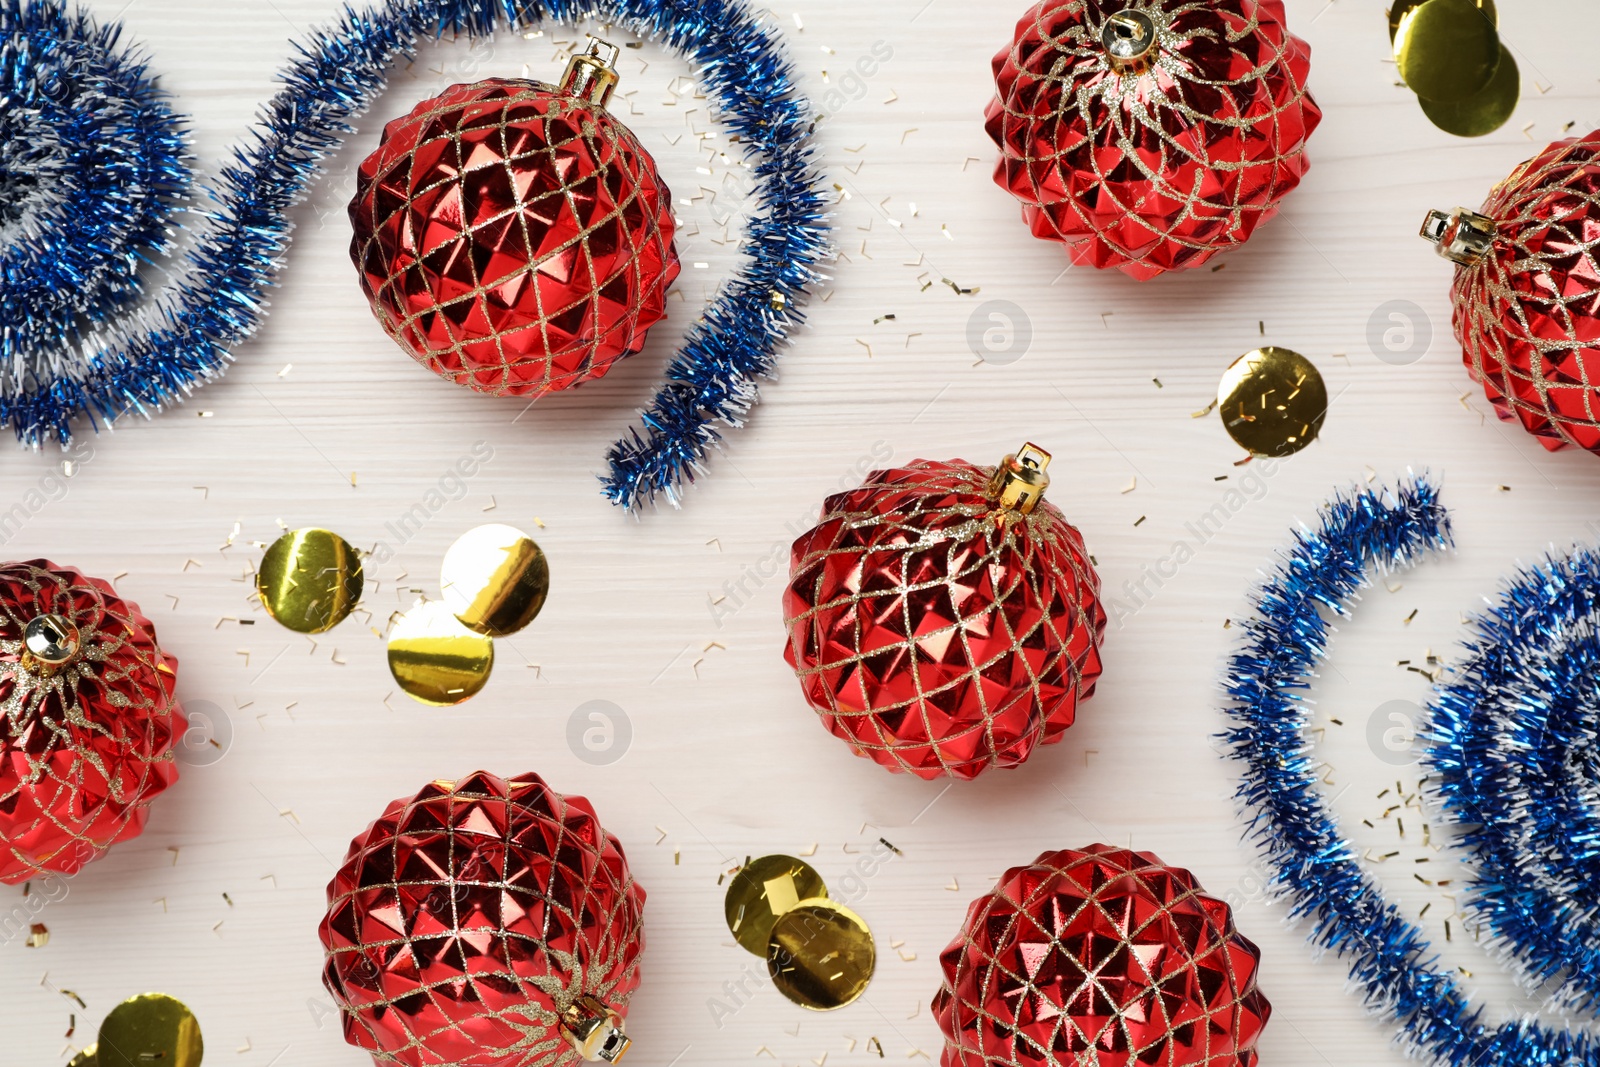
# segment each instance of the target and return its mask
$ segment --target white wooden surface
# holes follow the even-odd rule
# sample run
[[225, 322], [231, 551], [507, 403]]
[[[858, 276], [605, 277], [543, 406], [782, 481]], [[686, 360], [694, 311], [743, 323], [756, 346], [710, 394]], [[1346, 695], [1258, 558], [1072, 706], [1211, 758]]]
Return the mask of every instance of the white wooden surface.
[[[1421, 813], [1407, 810], [1403, 842], [1377, 792], [1417, 772], [1382, 761], [1365, 741], [1372, 712], [1389, 699], [1425, 700], [1427, 682], [1395, 661], [1455, 653], [1461, 620], [1514, 564], [1594, 533], [1600, 464], [1585, 454], [1547, 455], [1531, 438], [1496, 423], [1448, 338], [1447, 269], [1414, 234], [1427, 207], [1477, 203], [1491, 183], [1570, 123], [1581, 133], [1599, 122], [1591, 53], [1600, 15], [1580, 0], [1504, 5], [1504, 37], [1523, 65], [1525, 100], [1505, 130], [1473, 142], [1432, 130], [1388, 63], [1382, 0], [1288, 0], [1292, 28], [1314, 45], [1312, 88], [1325, 113], [1308, 179], [1250, 245], [1205, 271], [1146, 284], [1064, 267], [1061, 250], [1031, 238], [988, 175], [993, 155], [980, 125], [990, 68], [1021, 5], [929, 0], [780, 2], [773, 9], [819, 102], [859, 56], [893, 51], [861, 88], [847, 84], [817, 136], [840, 199], [836, 277], [756, 413], [677, 512], [628, 518], [594, 491], [602, 452], [650, 396], [676, 336], [736, 257], [738, 180], [692, 134], [717, 128], [679, 78], [687, 68], [652, 45], [626, 55], [634, 124], [684, 201], [682, 300], [646, 350], [605, 380], [523, 411], [440, 384], [390, 346], [364, 308], [347, 255], [343, 201], [382, 121], [450, 82], [493, 74], [554, 76], [552, 37], [430, 47], [381, 101], [305, 208], [270, 322], [224, 380], [153, 421], [88, 439], [93, 458], [3, 546], [13, 559], [44, 555], [110, 577], [158, 621], [162, 642], [181, 658], [181, 695], [226, 709], [233, 736], [224, 759], [185, 771], [141, 837], [92, 867], [40, 915], [53, 937], [43, 950], [0, 944], [0, 1064], [63, 1063], [116, 1001], [142, 990], [170, 991], [195, 1007], [215, 1063], [325, 1067], [363, 1062], [344, 1044], [319, 980], [322, 892], [348, 841], [392, 798], [473, 769], [539, 770], [559, 788], [591, 796], [649, 891], [646, 978], [629, 1020], [639, 1067], [684, 1063], [868, 1063], [867, 1038], [879, 1037], [888, 1063], [939, 1053], [928, 1003], [939, 982], [937, 958], [973, 896], [1041, 850], [1105, 840], [1155, 851], [1239, 902], [1239, 925], [1261, 945], [1274, 1016], [1262, 1042], [1263, 1064], [1399, 1064], [1388, 1024], [1368, 1021], [1335, 961], [1320, 962], [1259, 893], [1260, 871], [1230, 801], [1235, 773], [1215, 752], [1217, 682], [1247, 590], [1289, 529], [1340, 484], [1431, 469], [1456, 512], [1459, 552], [1377, 589], [1339, 639], [1320, 689], [1337, 806], [1363, 846], [1404, 854], [1374, 870], [1431, 932], [1498, 1016], [1519, 1000], [1502, 967], [1460, 930], [1442, 942], [1451, 901], [1412, 875], [1460, 879], [1445, 853], [1420, 850]], [[780, 657], [779, 567], [822, 495], [890, 456], [995, 459], [1028, 437], [1055, 451], [1053, 496], [1088, 535], [1111, 597], [1165, 557], [1193, 520], [1249, 474], [1215, 417], [1192, 419], [1233, 357], [1265, 341], [1302, 350], [1321, 367], [1336, 398], [1319, 443], [1257, 482], [1224, 529], [1108, 636], [1104, 680], [1065, 741], [1020, 770], [953, 787], [889, 776], [819, 730]], [[553, 594], [541, 618], [499, 647], [500, 667], [484, 694], [458, 709], [427, 710], [393, 691], [380, 641], [356, 618], [314, 643], [277, 628], [247, 601], [246, 567], [278, 524], [330, 526], [362, 546], [386, 540], [397, 553], [367, 597], [375, 623], [435, 584], [441, 551], [468, 526], [495, 519], [534, 529], [553, 562]], [[725, 935], [717, 876], [741, 856], [815, 846], [814, 865], [878, 932], [881, 969], [863, 1001], [834, 1015], [809, 1015], [766, 988], [741, 1005], [724, 990], [761, 967]], [[119, 13], [194, 123], [196, 152], [210, 166], [246, 128], [296, 36], [332, 17], [332, 0], [132, 0]], [[969, 315], [990, 298], [1016, 302], [1032, 322], [1032, 350], [1008, 367], [977, 362], [966, 344]], [[581, 762], [565, 740], [573, 709], [594, 698], [615, 702], [631, 720], [632, 748], [608, 767]], [[1407, 367], [1381, 362], [1367, 344], [1368, 317], [1389, 299], [1414, 300], [1432, 324], [1432, 348]], [[408, 543], [385, 531], [481, 439], [495, 458]], [[23, 499], [60, 457], [10, 453], [0, 469], [0, 509]], [[854, 882], [855, 853], [882, 834], [905, 853]]]

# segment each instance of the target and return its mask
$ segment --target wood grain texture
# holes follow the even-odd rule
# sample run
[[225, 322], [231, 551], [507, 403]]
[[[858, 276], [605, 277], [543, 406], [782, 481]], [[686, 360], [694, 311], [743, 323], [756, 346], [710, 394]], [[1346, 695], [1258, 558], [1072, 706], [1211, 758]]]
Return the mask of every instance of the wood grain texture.
[[[651, 45], [627, 53], [625, 112], [680, 197], [685, 268], [669, 323], [609, 378], [529, 410], [452, 389], [419, 370], [383, 337], [362, 302], [346, 252], [351, 173], [386, 118], [453, 81], [491, 74], [554, 75], [552, 37], [439, 44], [400, 73], [305, 205], [269, 323], [224, 379], [159, 417], [89, 439], [93, 458], [3, 546], [13, 559], [44, 555], [110, 577], [156, 619], [188, 705], [221, 708], [233, 735], [224, 759], [186, 770], [139, 840], [118, 847], [41, 914], [53, 937], [44, 950], [0, 943], [0, 1065], [62, 1063], [120, 998], [151, 989], [179, 995], [198, 1011], [214, 1063], [332, 1067], [364, 1062], [344, 1044], [319, 977], [322, 892], [348, 841], [391, 800], [435, 777], [537, 769], [559, 788], [591, 797], [649, 891], [646, 981], [629, 1018], [637, 1067], [698, 1063], [868, 1064], [874, 1035], [889, 1063], [939, 1054], [929, 1007], [943, 948], [972, 897], [1041, 850], [1105, 840], [1155, 851], [1239, 902], [1239, 923], [1264, 949], [1263, 985], [1276, 1008], [1262, 1045], [1263, 1064], [1401, 1064], [1388, 1025], [1368, 1020], [1336, 961], [1320, 961], [1259, 892], [1261, 873], [1232, 802], [1233, 772], [1216, 754], [1218, 675], [1259, 568], [1335, 486], [1427, 468], [1443, 481], [1460, 549], [1375, 589], [1340, 635], [1318, 691], [1335, 803], [1360, 847], [1404, 853], [1373, 868], [1412, 915], [1431, 903], [1425, 923], [1494, 1017], [1522, 1004], [1503, 968], [1456, 925], [1447, 945], [1442, 924], [1463, 874], [1444, 852], [1421, 848], [1422, 813], [1406, 809], [1404, 840], [1378, 791], [1417, 774], [1378, 759], [1366, 741], [1373, 714], [1387, 700], [1425, 701], [1428, 682], [1395, 662], [1456, 654], [1463, 618], [1514, 564], [1596, 533], [1600, 463], [1584, 454], [1547, 455], [1529, 436], [1496, 423], [1448, 337], [1447, 268], [1414, 233], [1428, 207], [1478, 204], [1489, 185], [1571, 122], [1582, 132], [1600, 121], [1590, 52], [1599, 14], [1581, 0], [1504, 5], [1504, 37], [1523, 67], [1525, 99], [1507, 129], [1472, 143], [1433, 131], [1393, 74], [1380, 0], [1288, 0], [1291, 27], [1314, 46], [1312, 88], [1326, 113], [1305, 185], [1225, 268], [1141, 284], [1065, 267], [1061, 250], [1028, 237], [1013, 202], [993, 185], [980, 114], [991, 86], [988, 64], [1021, 7], [940, 0], [807, 0], [773, 7], [815, 99], [845, 89], [817, 133], [838, 198], [835, 275], [746, 428], [733, 434], [680, 511], [626, 517], [599, 498], [594, 477], [606, 446], [647, 402], [675, 341], [737, 257], [740, 178], [715, 154], [727, 147], [677, 61]], [[780, 657], [779, 593], [788, 544], [827, 493], [892, 457], [995, 459], [1028, 437], [1055, 451], [1053, 498], [1085, 532], [1112, 597], [1172, 553], [1187, 524], [1241, 486], [1249, 491], [1226, 525], [1110, 632], [1103, 683], [1063, 742], [1018, 771], [952, 787], [886, 775], [819, 730]], [[247, 599], [246, 566], [283, 521], [394, 548], [367, 600], [374, 626], [435, 584], [440, 553], [466, 527], [495, 519], [533, 529], [552, 561], [553, 593], [541, 618], [498, 648], [500, 666], [485, 693], [461, 708], [429, 711], [394, 693], [379, 640], [359, 618], [312, 642], [275, 627]], [[759, 981], [736, 1011], [727, 990], [761, 967], [725, 934], [717, 877], [743, 856], [815, 846], [814, 865], [880, 935], [881, 970], [863, 1002], [833, 1015], [806, 1014]], [[332, 0], [135, 0], [119, 13], [194, 124], [195, 154], [212, 167], [251, 120], [296, 37], [333, 16]], [[1337, 396], [1318, 444], [1253, 483], [1215, 417], [1195, 419], [1228, 361], [1263, 342], [1310, 355]], [[978, 362], [966, 342], [974, 309], [995, 298], [1023, 308], [1034, 336], [1026, 356], [1004, 367]], [[594, 698], [615, 702], [631, 721], [631, 749], [611, 766], [586, 765], [566, 741], [573, 710]], [[1369, 318], [1391, 298], [1423, 307], [1434, 341], [1417, 363], [1392, 367], [1368, 346]], [[494, 458], [409, 541], [385, 531], [481, 439]], [[0, 466], [0, 510], [23, 498], [60, 457], [13, 453]], [[859, 89], [840, 74], [881, 42], [893, 53]], [[905, 853], [866, 875], [850, 872], [880, 834]]]

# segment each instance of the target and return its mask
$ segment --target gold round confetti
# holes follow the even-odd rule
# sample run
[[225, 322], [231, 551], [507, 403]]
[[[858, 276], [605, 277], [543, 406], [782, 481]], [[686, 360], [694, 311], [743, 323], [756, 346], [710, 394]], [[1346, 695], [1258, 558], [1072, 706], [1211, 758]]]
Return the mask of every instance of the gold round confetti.
[[524, 628], [541, 611], [549, 591], [549, 570], [546, 557], [536, 542], [518, 529], [504, 524], [487, 524], [465, 532], [446, 552], [441, 567], [441, 589], [445, 603], [462, 623], [475, 632], [493, 637], [507, 636]]
[[490, 676], [494, 660], [493, 640], [465, 627], [443, 602], [420, 601], [393, 624], [389, 637], [387, 655], [389, 667], [396, 682], [408, 695], [422, 703], [437, 706], [448, 706], [463, 702], [480, 691]]
[[[1395, 39], [1401, 20], [1427, 0], [1394, 0], [1388, 12], [1389, 32], [1391, 43]], [[1471, 0], [1474, 4], [1493, 25], [1498, 29], [1498, 14], [1493, 0]]]
[[1217, 402], [1226, 430], [1234, 440], [1254, 455], [1283, 458], [1299, 451], [1316, 438], [1322, 426], [1328, 404], [1327, 390], [1318, 369], [1301, 354], [1285, 348], [1267, 347], [1241, 355], [1224, 373], [1218, 387]]
[[728, 927], [742, 947], [756, 955], [766, 955], [773, 926], [778, 917], [797, 906], [801, 900], [827, 897], [826, 885], [816, 871], [801, 860], [786, 855], [771, 855], [758, 858], [744, 865], [731, 879], [725, 898], [725, 916]]
[[1436, 101], [1460, 101], [1482, 91], [1493, 78], [1501, 52], [1495, 23], [1471, 0], [1428, 0], [1400, 17], [1393, 44], [1399, 71], [1407, 86], [1420, 96]]
[[1501, 44], [1499, 65], [1493, 78], [1485, 89], [1461, 101], [1441, 102], [1418, 96], [1423, 113], [1441, 130], [1462, 137], [1479, 137], [1497, 130], [1509, 120], [1520, 100], [1520, 72], [1511, 53]]
[[150, 993], [131, 998], [116, 1006], [101, 1024], [95, 1056], [98, 1067], [149, 1067], [153, 1062], [168, 1067], [198, 1067], [203, 1057], [203, 1044], [198, 1023], [190, 1009], [180, 1001], [163, 994]]
[[808, 1009], [823, 1011], [844, 1007], [862, 996], [875, 971], [875, 945], [869, 926], [854, 912], [823, 897], [803, 900], [777, 918], [773, 926], [766, 953], [769, 974], [777, 989], [791, 1000]]
[[320, 528], [306, 528], [285, 533], [267, 549], [256, 574], [256, 587], [264, 608], [277, 622], [298, 633], [317, 633], [326, 631], [345, 619], [359, 600], [363, 589], [363, 569], [360, 554], [340, 536]]
[[73, 1057], [69, 1063], [68, 1067], [98, 1067], [97, 1046], [92, 1044]]

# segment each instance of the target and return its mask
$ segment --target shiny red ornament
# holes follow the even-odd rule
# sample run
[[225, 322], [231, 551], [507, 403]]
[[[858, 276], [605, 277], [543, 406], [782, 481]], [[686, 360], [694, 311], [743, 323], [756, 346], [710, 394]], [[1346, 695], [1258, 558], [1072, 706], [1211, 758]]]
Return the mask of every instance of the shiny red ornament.
[[905, 468], [872, 472], [861, 487], [826, 498], [820, 523], [795, 541], [783, 610], [788, 635], [784, 654], [826, 727], [856, 752], [896, 772], [971, 779], [990, 767], [1012, 767], [1023, 763], [1038, 745], [1059, 741], [1102, 670], [1098, 647], [1107, 621], [1082, 535], [1043, 497], [1049, 455], [1030, 444], [998, 467], [919, 460]]
[[1203, 892], [1189, 871], [1164, 865], [1156, 856], [1093, 844], [1086, 849], [1045, 852], [1032, 865], [1007, 870], [994, 890], [971, 904], [962, 931], [941, 955], [944, 983], [933, 1002], [933, 1013], [947, 1041], [940, 1067], [1256, 1067], [1256, 1042], [1270, 1015], [1270, 1005], [1256, 986], [1259, 949], [1235, 930], [1228, 904]]
[[1440, 254], [1458, 263], [1451, 291], [1454, 333], [1463, 350], [1463, 361], [1502, 419], [1517, 421], [1551, 451], [1574, 445], [1600, 455], [1600, 170], [1600, 130], [1581, 138], [1554, 142], [1495, 187], [1479, 213], [1460, 208], [1453, 214], [1431, 212], [1422, 233], [1435, 243]]
[[387, 125], [379, 148], [361, 164], [350, 214], [354, 230], [351, 251], [365, 293], [383, 329], [417, 360], [445, 379], [497, 396], [536, 398], [604, 375], [617, 360], [640, 350], [650, 327], [664, 316], [667, 289], [679, 272], [669, 191], [637, 137], [604, 108], [616, 81], [614, 45], [598, 42], [574, 58], [560, 87], [527, 80], [494, 79], [454, 87]]
[[1309, 166], [1303, 148], [1322, 115], [1306, 88], [1310, 46], [1286, 30], [1283, 0], [1041, 0], [1019, 20], [1014, 43], [993, 58], [997, 95], [986, 110], [986, 130], [1002, 151], [994, 180], [1023, 203], [1023, 216], [1037, 237], [1065, 242], [1075, 264], [1118, 269], [1138, 279], [1198, 266], [1218, 252], [1243, 243], [1299, 182]]
[[46, 873], [73, 874], [120, 841], [137, 836], [145, 826], [150, 802], [179, 777], [173, 751], [188, 726], [174, 695], [177, 660], [160, 649], [152, 623], [104, 581], [44, 560], [0, 564], [0, 883], [15, 884]]
[[530, 772], [507, 780], [480, 771], [458, 782], [433, 781], [413, 798], [396, 800], [353, 843], [328, 889], [328, 909], [319, 930], [326, 953], [324, 981], [343, 1013], [345, 1039], [382, 1062], [417, 1067], [570, 1067], [582, 1060], [616, 1061], [628, 1048], [622, 1022], [639, 979], [644, 891], [631, 877], [621, 846], [600, 824], [587, 799], [559, 794]]

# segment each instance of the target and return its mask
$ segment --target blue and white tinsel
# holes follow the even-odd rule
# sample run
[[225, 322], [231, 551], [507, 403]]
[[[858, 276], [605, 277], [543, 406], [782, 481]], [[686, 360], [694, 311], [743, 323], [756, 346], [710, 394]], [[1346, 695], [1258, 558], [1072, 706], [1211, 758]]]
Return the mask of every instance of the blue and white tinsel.
[[[740, 426], [791, 331], [803, 321], [802, 304], [830, 247], [811, 136], [814, 118], [776, 32], [740, 0], [399, 0], [344, 16], [297, 47], [299, 55], [280, 75], [283, 85], [218, 177], [195, 226], [186, 266], [140, 316], [123, 314], [136, 286], [135, 267], [166, 246], [169, 204], [183, 189], [182, 131], [137, 61], [117, 49], [118, 31], [66, 15], [57, 0], [0, 0], [7, 80], [0, 110], [0, 242], [7, 257], [0, 296], [7, 318], [0, 326], [0, 416], [26, 445], [70, 441], [73, 423], [83, 417], [108, 423], [131, 410], [148, 414], [220, 374], [235, 347], [254, 333], [290, 236], [287, 213], [318, 174], [320, 164], [383, 87], [394, 64], [427, 39], [449, 33], [475, 37], [552, 20], [574, 23], [595, 17], [682, 52], [745, 153], [756, 182], [742, 265], [708, 307], [673, 361], [643, 423], [611, 447], [604, 492], [626, 508], [662, 496], [675, 504], [727, 427]], [[59, 263], [38, 239], [46, 232], [69, 257]], [[22, 297], [44, 285], [55, 297], [36, 307]], [[72, 287], [69, 271], [79, 271], [100, 285]], [[92, 131], [94, 151], [74, 152], [72, 146]], [[31, 199], [18, 193], [36, 187], [47, 192]]]
[[1435, 782], [1430, 786], [1446, 818], [1462, 827], [1460, 842], [1475, 873], [1463, 904], [1518, 966], [1527, 984], [1588, 1013], [1600, 1010], [1600, 723], [1600, 553], [1583, 547], [1564, 558], [1552, 558], [1516, 573], [1496, 601], [1476, 621], [1466, 660], [1440, 688], [1430, 709], [1425, 764]]
[[1435, 955], [1423, 931], [1399, 912], [1367, 871], [1320, 794], [1321, 771], [1308, 736], [1311, 709], [1307, 693], [1316, 664], [1326, 657], [1332, 617], [1349, 615], [1351, 601], [1368, 582], [1369, 569], [1401, 568], [1450, 543], [1449, 521], [1430, 482], [1418, 478], [1392, 490], [1360, 491], [1336, 498], [1324, 507], [1314, 528], [1302, 530], [1256, 595], [1241, 648], [1229, 659], [1225, 681], [1231, 725], [1224, 736], [1231, 756], [1244, 766], [1238, 795], [1247, 814], [1249, 834], [1260, 844], [1271, 870], [1270, 884], [1295, 919], [1307, 923], [1313, 942], [1342, 956], [1367, 1006], [1397, 1022], [1407, 1050], [1449, 1067], [1600, 1067], [1600, 1044], [1589, 1034], [1518, 1018], [1497, 1024], [1487, 1021]]
[[27, 443], [52, 438], [67, 443], [69, 418], [80, 412], [105, 417], [125, 403], [117, 394], [126, 387], [112, 362], [100, 363], [88, 355], [99, 348], [98, 332], [123, 315], [143, 294], [141, 271], [150, 258], [170, 252], [174, 210], [190, 187], [183, 127], [155, 86], [140, 56], [120, 49], [118, 27], [97, 27], [86, 15], [69, 15], [57, 4], [0, 0], [0, 416]]

